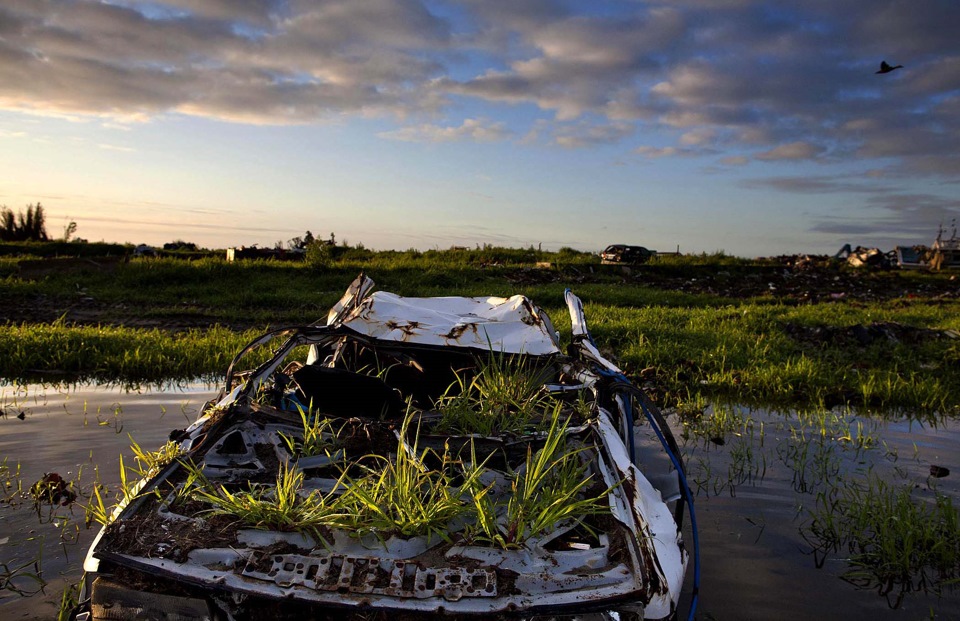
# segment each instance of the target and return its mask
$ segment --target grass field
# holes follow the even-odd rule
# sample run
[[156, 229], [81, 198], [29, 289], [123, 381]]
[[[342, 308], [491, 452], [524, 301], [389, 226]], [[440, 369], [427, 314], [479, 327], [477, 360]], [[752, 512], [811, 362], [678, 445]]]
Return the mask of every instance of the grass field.
[[604, 266], [595, 256], [567, 249], [557, 252], [487, 247], [470, 250], [382, 252], [340, 247], [305, 262], [249, 261], [230, 263], [220, 259], [134, 258], [105, 268], [83, 261], [37, 276], [21, 273], [20, 258], [6, 251], [0, 261], [0, 322], [0, 376], [9, 379], [84, 379], [138, 383], [222, 373], [235, 351], [265, 328], [319, 320], [359, 272], [368, 273], [382, 289], [409, 296], [525, 294], [547, 310], [565, 339], [569, 333], [562, 293], [569, 287], [584, 300], [591, 328], [599, 346], [667, 406], [709, 399], [787, 407], [846, 404], [927, 415], [956, 415], [960, 398], [960, 342], [946, 331], [960, 331], [958, 286], [949, 274], [853, 271], [840, 264], [821, 262], [814, 271], [801, 271], [780, 260], [742, 260], [721, 254], [662, 258], [641, 267]]

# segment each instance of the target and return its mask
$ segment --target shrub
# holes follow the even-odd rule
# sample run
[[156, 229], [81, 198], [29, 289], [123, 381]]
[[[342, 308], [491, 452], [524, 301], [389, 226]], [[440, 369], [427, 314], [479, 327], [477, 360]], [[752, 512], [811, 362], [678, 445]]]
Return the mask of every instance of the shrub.
[[0, 207], [0, 241], [47, 241], [48, 237], [45, 227], [45, 218], [42, 206], [39, 202], [35, 205], [28, 205], [25, 212], [14, 213], [5, 207]]

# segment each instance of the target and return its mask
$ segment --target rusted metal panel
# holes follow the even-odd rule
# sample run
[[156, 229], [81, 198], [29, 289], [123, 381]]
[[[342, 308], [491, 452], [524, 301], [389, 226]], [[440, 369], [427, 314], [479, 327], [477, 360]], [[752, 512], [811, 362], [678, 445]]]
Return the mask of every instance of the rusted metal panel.
[[290, 554], [276, 555], [266, 554], [271, 567], [264, 571], [257, 571], [256, 567], [266, 565], [261, 558], [253, 557], [241, 574], [246, 577], [274, 583], [282, 588], [298, 586], [318, 591], [357, 594], [374, 594], [405, 598], [441, 598], [448, 601], [458, 601], [465, 597], [497, 597], [497, 576], [493, 568], [469, 569], [462, 567], [422, 567], [420, 563], [374, 556], [359, 557], [336, 554], [321, 556]]
[[377, 292], [364, 299], [341, 319], [343, 325], [361, 334], [379, 340], [424, 345], [469, 348], [502, 353], [536, 355], [558, 354], [560, 350], [555, 331], [547, 316], [525, 297], [518, 295], [509, 298], [489, 297], [472, 297], [407, 298], [384, 292]]

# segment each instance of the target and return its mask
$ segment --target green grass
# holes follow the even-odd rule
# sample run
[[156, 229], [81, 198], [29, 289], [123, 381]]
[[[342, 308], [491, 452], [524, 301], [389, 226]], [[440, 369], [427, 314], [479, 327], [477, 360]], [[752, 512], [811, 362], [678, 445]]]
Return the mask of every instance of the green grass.
[[122, 256], [131, 254], [134, 248], [132, 244], [120, 244], [99, 242], [87, 243], [56, 241], [38, 242], [25, 241], [21, 242], [0, 242], [0, 256], [22, 258], [67, 257], [89, 257]]
[[789, 306], [744, 304], [725, 308], [682, 308], [656, 307], [640, 309], [602, 306], [586, 308], [596, 339], [620, 354], [619, 359], [630, 371], [652, 366], [663, 370], [663, 386], [679, 400], [697, 395], [764, 405], [830, 405], [845, 402], [879, 408], [910, 408], [926, 412], [956, 413], [960, 386], [960, 341], [948, 339], [933, 340], [919, 344], [876, 343], [866, 348], [825, 342], [815, 346], [796, 341], [783, 329], [786, 324], [845, 326], [884, 321], [898, 321], [920, 327], [958, 329], [960, 321], [954, 309], [917, 304], [895, 309], [879, 304], [866, 310], [840, 305]]
[[3, 367], [2, 376], [9, 378], [29, 378], [44, 381], [78, 378], [93, 381], [135, 383], [168, 380], [190, 380], [203, 376], [223, 374], [236, 352], [258, 335], [260, 331], [236, 332], [220, 327], [174, 333], [153, 329], [149, 330], [102, 326], [69, 326], [61, 323], [51, 325], [29, 324], [0, 326], [0, 359]]
[[337, 432], [333, 427], [333, 420], [321, 416], [310, 408], [305, 409], [298, 404], [297, 408], [302, 424], [302, 434], [298, 436], [289, 436], [283, 433], [279, 434], [282, 440], [292, 455], [298, 458], [327, 454], [336, 447]]
[[472, 497], [477, 517], [476, 524], [471, 528], [474, 541], [487, 543], [505, 549], [519, 548], [528, 540], [544, 533], [564, 521], [581, 522], [586, 517], [609, 511], [605, 503], [610, 490], [604, 490], [600, 495], [590, 496], [587, 492], [593, 477], [588, 474], [580, 455], [583, 449], [569, 450], [567, 432], [569, 421], [561, 422], [559, 403], [553, 413], [551, 425], [546, 435], [543, 447], [535, 452], [529, 444], [524, 469], [514, 474], [510, 483], [511, 488], [505, 499], [493, 496], [492, 487], [475, 488]]
[[130, 446], [135, 458], [136, 466], [130, 470], [142, 478], [147, 478], [159, 473], [161, 469], [184, 454], [178, 442], [168, 441], [156, 450], [151, 451], [143, 448], [128, 434], [131, 443]]
[[[377, 466], [359, 465], [365, 473], [359, 478], [344, 476], [346, 490], [339, 503], [347, 519], [344, 525], [358, 535], [372, 534], [382, 537], [390, 535], [438, 537], [445, 540], [450, 540], [450, 525], [453, 521], [470, 513], [470, 508], [463, 497], [474, 486], [478, 472], [460, 478], [459, 465], [446, 451], [438, 459], [442, 465], [438, 470], [425, 467], [430, 449], [419, 451], [417, 442], [407, 446], [402, 439], [398, 445], [396, 455], [392, 460], [378, 456], [368, 456]], [[401, 432], [401, 438], [408, 437], [411, 416], [406, 416]]]
[[22, 500], [24, 493], [23, 482], [21, 476], [21, 466], [19, 462], [12, 464], [8, 463], [10, 458], [6, 456], [0, 462], [0, 507], [18, 504]]
[[80, 588], [80, 584], [67, 584], [64, 588], [58, 610], [57, 621], [70, 621], [72, 611], [79, 602]]
[[[549, 312], [564, 339], [570, 339], [562, 293], [568, 285], [585, 301], [587, 317], [598, 345], [630, 374], [653, 368], [665, 406], [707, 399], [782, 407], [848, 404], [874, 409], [957, 415], [960, 398], [960, 340], [940, 339], [914, 343], [876, 342], [866, 347], [847, 343], [803, 343], [787, 332], [786, 325], [841, 327], [893, 321], [915, 327], [960, 330], [960, 303], [953, 299], [910, 298], [883, 302], [844, 301], [800, 304], [768, 297], [739, 300], [644, 286], [645, 275], [690, 278], [722, 272], [734, 281], [783, 270], [775, 262], [738, 259], [724, 255], [665, 257], [633, 269], [638, 277], [625, 280], [619, 266], [600, 266], [596, 255], [572, 251], [542, 252], [532, 248], [373, 252], [360, 247], [338, 247], [323, 266], [272, 261], [227, 262], [218, 257], [188, 261], [169, 258], [131, 260], [110, 273], [85, 270], [53, 274], [37, 280], [21, 280], [9, 262], [0, 261], [0, 304], [16, 305], [32, 299], [68, 311], [80, 301], [97, 308], [102, 327], [76, 326], [60, 322], [0, 326], [0, 376], [9, 379], [82, 379], [135, 383], [222, 373], [235, 351], [266, 327], [311, 322], [323, 316], [361, 270], [376, 279], [379, 288], [410, 296], [526, 294]], [[864, 273], [859, 277], [878, 290], [894, 280], [923, 285], [945, 281], [949, 274]], [[183, 331], [116, 327], [138, 321], [214, 327]], [[548, 270], [534, 267], [538, 261], [550, 262]]]
[[854, 482], [818, 494], [816, 504], [802, 530], [804, 536], [814, 549], [818, 565], [822, 565], [828, 554], [839, 553], [846, 555], [850, 568], [844, 577], [860, 585], [878, 587], [879, 591], [889, 597], [894, 605], [899, 605], [905, 593], [912, 590], [933, 590], [937, 592], [945, 585], [956, 584], [960, 577], [960, 519], [950, 497], [935, 491], [931, 500], [914, 499], [911, 487], [896, 487], [875, 477], [869, 477], [864, 483]]
[[[410, 432], [414, 414], [405, 417], [395, 453], [387, 457], [371, 454], [344, 464], [338, 480], [327, 494], [304, 489], [304, 474], [294, 464], [281, 464], [274, 486], [251, 483], [244, 487], [213, 483], [192, 462], [181, 462], [188, 473], [188, 482], [179, 497], [207, 504], [197, 515], [225, 515], [250, 528], [304, 533], [322, 541], [327, 529], [341, 529], [356, 537], [372, 536], [382, 541], [392, 536], [407, 537], [423, 536], [452, 542], [458, 531], [469, 543], [515, 549], [563, 522], [581, 523], [584, 518], [609, 511], [606, 502], [609, 489], [593, 497], [587, 490], [596, 487], [580, 456], [583, 448], [568, 449], [567, 422], [561, 422], [559, 403], [551, 416], [552, 423], [538, 451], [529, 450], [525, 466], [511, 476], [509, 490], [496, 490], [481, 483], [487, 467], [474, 456], [467, 464], [445, 450], [441, 453], [418, 447], [419, 429]], [[108, 521], [110, 512], [94, 489], [98, 502], [91, 502], [97, 521]]]
[[337, 524], [345, 517], [341, 514], [334, 492], [324, 495], [315, 489], [303, 494], [304, 474], [293, 465], [280, 464], [275, 485], [267, 486], [250, 483], [247, 489], [233, 491], [209, 481], [198, 468], [185, 463], [196, 486], [190, 493], [191, 497], [208, 503], [212, 506], [205, 513], [216, 515], [226, 515], [236, 519], [244, 525], [256, 529], [306, 533], [319, 541], [323, 540], [322, 529]]
[[682, 433], [685, 440], [693, 437], [722, 445], [732, 436], [737, 437], [748, 435], [753, 437], [754, 427], [762, 427], [762, 423], [758, 423], [743, 412], [741, 408], [727, 406], [715, 403], [708, 413], [704, 406], [687, 408], [681, 407], [676, 410], [683, 427]]
[[462, 374], [458, 375], [457, 380], [439, 401], [437, 407], [442, 415], [436, 430], [449, 433], [476, 434], [486, 436], [504, 434], [520, 434], [536, 428], [542, 423], [549, 402], [542, 386], [551, 378], [550, 370], [539, 366], [530, 358], [523, 358], [513, 363], [504, 354], [492, 353], [481, 362], [475, 375], [469, 379]]
[[[303, 489], [304, 475], [295, 464], [280, 466], [275, 486], [251, 484], [245, 489], [236, 490], [210, 482], [195, 465], [184, 463], [195, 486], [185, 496], [210, 504], [210, 508], [200, 513], [230, 516], [250, 528], [304, 533], [323, 540], [322, 530], [333, 528], [342, 529], [357, 537], [372, 535], [383, 540], [392, 535], [437, 537], [450, 540], [450, 523], [471, 513], [471, 507], [463, 497], [475, 486], [477, 473], [464, 475], [462, 465], [445, 453], [440, 457], [441, 469], [426, 468], [429, 448], [419, 453], [416, 440], [410, 446], [399, 440], [395, 457], [366, 455], [345, 467], [333, 489], [325, 495], [315, 490], [307, 492]], [[407, 416], [400, 437], [406, 437], [412, 416]]]
[[47, 583], [42, 576], [42, 559], [38, 558], [11, 567], [10, 563], [0, 562], [0, 592], [6, 591], [24, 597], [28, 597], [40, 592], [45, 588]]

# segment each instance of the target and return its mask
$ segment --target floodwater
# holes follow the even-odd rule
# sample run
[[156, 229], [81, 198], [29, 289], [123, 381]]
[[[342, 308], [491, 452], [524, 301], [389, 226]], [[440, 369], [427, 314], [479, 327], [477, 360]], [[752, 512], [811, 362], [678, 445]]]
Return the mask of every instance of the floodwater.
[[[881, 596], [878, 585], [846, 581], [843, 576], [852, 569], [843, 550], [829, 554], [820, 569], [802, 530], [809, 526], [818, 495], [837, 485], [862, 484], [874, 476], [897, 488], [910, 487], [914, 502], [932, 502], [936, 492], [947, 496], [960, 508], [960, 425], [956, 420], [937, 423], [936, 427], [906, 420], [889, 421], [837, 411], [815, 413], [812, 418], [791, 413], [774, 413], [734, 407], [706, 411], [705, 418], [718, 417], [728, 422], [725, 431], [701, 437], [688, 433], [685, 441], [676, 415], [669, 419], [683, 451], [698, 521], [702, 569], [697, 619], [790, 620], [872, 619], [877, 620], [960, 619], [960, 587], [946, 588], [943, 593], [906, 592], [898, 603], [902, 588]], [[931, 465], [947, 468], [951, 474], [942, 478], [931, 478]], [[687, 592], [691, 589], [692, 564], [688, 569]]]
[[[130, 439], [147, 450], [154, 450], [168, 440], [170, 430], [184, 428], [196, 419], [201, 406], [216, 395], [216, 387], [203, 385], [172, 386], [163, 390], [147, 389], [137, 392], [105, 387], [55, 388], [31, 385], [17, 388], [9, 386], [0, 389], [3, 416], [0, 420], [0, 464], [6, 465], [6, 473], [0, 472], [0, 485], [11, 484], [0, 492], [0, 585], [4, 573], [23, 568], [10, 585], [34, 595], [22, 596], [9, 589], [0, 590], [0, 619], [55, 619], [65, 585], [80, 581], [84, 556], [100, 527], [95, 523], [87, 530], [83, 506], [97, 479], [107, 488], [104, 500], [109, 502], [120, 481], [120, 455], [127, 469], [135, 464]], [[81, 497], [70, 507], [54, 507], [47, 503], [37, 511], [29, 494], [31, 486], [52, 471], [73, 483]], [[28, 575], [36, 571], [32, 562], [38, 558], [46, 586], [38, 593], [38, 583]], [[14, 497], [18, 478], [26, 498], [18, 500]], [[19, 478], [14, 474], [19, 464]]]
[[[882, 596], [875, 585], [851, 583], [842, 577], [850, 568], [843, 552], [830, 554], [820, 569], [803, 534], [818, 494], [839, 485], [878, 477], [895, 486], [911, 486], [916, 502], [930, 502], [938, 491], [960, 506], [960, 422], [947, 420], [934, 426], [901, 420], [889, 421], [837, 411], [803, 415], [718, 407], [706, 410], [698, 433], [684, 432], [676, 415], [668, 419], [683, 448], [699, 526], [701, 561], [700, 595], [696, 618], [706, 620], [781, 619], [960, 619], [960, 588], [941, 594], [908, 591], [898, 603], [899, 590]], [[0, 388], [0, 619], [55, 619], [63, 588], [80, 580], [84, 555], [98, 528], [85, 529], [82, 505], [98, 479], [112, 493], [120, 481], [120, 454], [127, 468], [134, 465], [131, 438], [147, 450], [163, 445], [172, 429], [183, 428], [195, 419], [202, 404], [214, 396], [216, 387], [195, 384], [131, 392], [105, 387], [56, 388], [36, 386]], [[30, 486], [51, 471], [74, 483], [80, 501], [68, 507], [42, 506], [38, 512], [29, 495]], [[679, 617], [686, 618], [694, 570], [691, 562]], [[950, 469], [950, 475], [936, 479], [929, 477], [931, 464]], [[638, 423], [638, 437], [644, 447], [645, 425]], [[42, 590], [34, 575], [39, 571], [45, 584]], [[686, 539], [692, 549], [688, 518]]]

